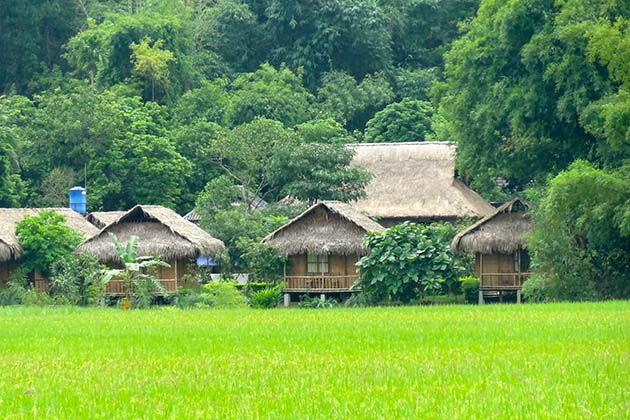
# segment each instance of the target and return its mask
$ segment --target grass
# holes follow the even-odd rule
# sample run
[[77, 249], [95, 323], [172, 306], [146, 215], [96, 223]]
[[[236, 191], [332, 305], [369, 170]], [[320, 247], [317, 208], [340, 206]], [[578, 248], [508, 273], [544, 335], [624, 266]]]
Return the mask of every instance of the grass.
[[453, 306], [325, 310], [179, 310], [171, 308], [145, 311], [123, 311], [114, 309], [14, 307], [0, 308], [0, 419], [75, 419], [324, 418], [535, 419], [630, 419], [630, 302], [585, 304]]

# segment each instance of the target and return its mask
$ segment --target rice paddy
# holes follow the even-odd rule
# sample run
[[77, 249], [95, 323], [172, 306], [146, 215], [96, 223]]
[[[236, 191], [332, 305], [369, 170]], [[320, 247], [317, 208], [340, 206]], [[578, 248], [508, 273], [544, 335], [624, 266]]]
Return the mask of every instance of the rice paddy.
[[168, 308], [143, 311], [62, 307], [0, 307], [0, 419], [101, 419], [302, 418], [319, 419], [348, 418], [513, 419], [630, 418], [630, 301], [587, 304], [455, 306], [318, 310], [283, 309], [271, 310], [183, 310]]

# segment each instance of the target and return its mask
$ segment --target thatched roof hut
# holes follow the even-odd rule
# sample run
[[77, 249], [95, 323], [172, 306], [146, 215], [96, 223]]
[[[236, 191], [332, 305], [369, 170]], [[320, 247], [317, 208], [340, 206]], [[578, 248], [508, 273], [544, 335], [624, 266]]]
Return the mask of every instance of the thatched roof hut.
[[66, 218], [65, 225], [82, 234], [84, 238], [88, 238], [98, 233], [97, 229], [83, 218], [80, 214], [68, 208], [47, 208], [43, 209], [35, 208], [0, 208], [0, 262], [15, 260], [22, 258], [23, 250], [19, 243], [16, 233], [16, 224], [21, 221], [27, 216], [34, 216], [43, 210], [53, 210]]
[[371, 231], [380, 232], [384, 230], [382, 226], [348, 204], [336, 201], [322, 201], [312, 206], [286, 224], [264, 238], [263, 242], [274, 245], [282, 253], [286, 255], [292, 255], [310, 253], [316, 254], [363, 255], [369, 253], [363, 242], [366, 233]]
[[186, 220], [192, 223], [197, 224], [200, 222], [201, 218], [199, 214], [193, 209], [182, 217]]
[[509, 254], [521, 249], [527, 249], [527, 236], [533, 229], [532, 221], [527, 211], [529, 207], [527, 203], [520, 198], [516, 197], [498, 208], [494, 213], [482, 219], [456, 235], [451, 243], [451, 247], [454, 252], [467, 251], [485, 254], [493, 254], [498, 253]]
[[384, 219], [411, 220], [451, 220], [468, 217], [481, 218], [494, 213], [495, 208], [455, 177], [455, 164], [456, 144], [449, 142], [410, 142], [408, 143], [371, 143], [350, 145], [356, 152], [352, 164], [365, 166], [374, 176], [366, 190], [367, 197], [356, 202], [353, 206], [368, 215]]
[[103, 262], [117, 262], [118, 258], [114, 245], [108, 233], [113, 233], [122, 243], [126, 243], [133, 234], [139, 237], [138, 256], [158, 256], [164, 260], [173, 260], [191, 258], [195, 258], [199, 256], [213, 256], [221, 252], [225, 249], [223, 242], [214, 238], [197, 226], [183, 218], [172, 210], [161, 206], [147, 205], [137, 205], [109, 224], [96, 235], [83, 242], [78, 248], [78, 252], [91, 255]]
[[127, 212], [125, 211], [108, 211], [106, 212], [93, 212], [89, 213], [86, 217], [87, 220], [99, 229], [101, 229], [117, 220], [119, 218]]

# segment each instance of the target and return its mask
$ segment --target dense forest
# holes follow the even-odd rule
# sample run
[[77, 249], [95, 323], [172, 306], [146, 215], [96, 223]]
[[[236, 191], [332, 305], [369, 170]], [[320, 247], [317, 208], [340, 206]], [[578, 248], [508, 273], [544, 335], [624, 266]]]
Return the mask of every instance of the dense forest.
[[[0, 3], [0, 206], [65, 206], [69, 187], [87, 182], [90, 210], [126, 209], [137, 203], [161, 204], [185, 213], [197, 204], [201, 210], [258, 196], [273, 204], [290, 195], [306, 203], [315, 199], [349, 200], [360, 196], [370, 174], [348, 166], [352, 156], [344, 143], [449, 140], [458, 142], [458, 175], [489, 200], [501, 201], [516, 193], [525, 195], [533, 204], [537, 229], [532, 241], [534, 261], [542, 272], [561, 273], [563, 280], [585, 284], [580, 293], [590, 293], [594, 281], [605, 296], [630, 295], [630, 7], [628, 0], [314, 0], [32, 0]], [[277, 216], [244, 214], [230, 207], [223, 215], [213, 215], [213, 231], [229, 238], [254, 237], [283, 220]]]

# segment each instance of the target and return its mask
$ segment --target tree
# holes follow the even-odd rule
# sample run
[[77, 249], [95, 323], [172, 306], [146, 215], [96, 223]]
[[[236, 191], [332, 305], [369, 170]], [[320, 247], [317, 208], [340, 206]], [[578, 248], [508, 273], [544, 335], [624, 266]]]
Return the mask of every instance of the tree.
[[195, 32], [195, 39], [198, 48], [202, 48], [219, 57], [226, 63], [231, 73], [249, 72], [255, 70], [259, 63], [263, 61], [263, 55], [266, 51], [267, 43], [265, 38], [267, 33], [262, 28], [254, 14], [247, 5], [235, 0], [220, 0], [210, 7], [205, 7], [199, 15]]
[[51, 267], [54, 262], [71, 254], [83, 239], [82, 235], [63, 224], [66, 220], [65, 216], [59, 214], [52, 210], [41, 210], [37, 216], [25, 216], [23, 220], [16, 224], [16, 233], [23, 251], [22, 266], [28, 270], [38, 270], [45, 276], [49, 275]]
[[199, 88], [193, 89], [185, 93], [179, 100], [177, 104], [172, 110], [172, 116], [173, 124], [178, 127], [189, 125], [199, 122], [210, 122], [215, 123], [221, 126], [228, 126], [231, 119], [231, 99], [228, 93], [228, 81], [224, 78], [211, 81], [205, 81]]
[[496, 176], [507, 179], [514, 190], [533, 182], [544, 182], [548, 174], [554, 174], [565, 168], [577, 158], [587, 158], [602, 145], [580, 122], [591, 104], [610, 94], [616, 87], [606, 68], [593, 59], [594, 52], [589, 53], [589, 40], [599, 20], [611, 22], [630, 14], [627, 3], [614, 1], [592, 2], [537, 0], [506, 1], [486, 0], [481, 3], [477, 16], [468, 24], [468, 32], [456, 42], [446, 55], [445, 90], [435, 89], [458, 143], [458, 164], [462, 173], [473, 177], [475, 186], [486, 191], [492, 190]]
[[533, 214], [535, 230], [529, 246], [535, 270], [549, 280], [550, 293], [554, 298], [564, 300], [589, 300], [597, 298], [618, 298], [625, 299], [630, 296], [630, 171], [628, 166], [610, 172], [599, 169], [584, 161], [577, 161], [550, 181], [547, 190], [543, 192], [540, 202]]
[[129, 133], [123, 138], [114, 140], [109, 150], [96, 159], [90, 162], [88, 172], [94, 174], [91, 179], [90, 196], [91, 208], [114, 209], [128, 209], [139, 203], [148, 203], [161, 205], [175, 209], [186, 187], [186, 182], [191, 170], [191, 164], [176, 151], [175, 147], [168, 138], [156, 135], [140, 133]]
[[130, 301], [130, 297], [133, 295], [135, 299], [135, 306], [141, 308], [146, 308], [150, 306], [154, 291], [164, 293], [164, 289], [160, 282], [154, 276], [150, 274], [151, 270], [160, 267], [171, 267], [168, 263], [162, 261], [158, 258], [152, 257], [138, 257], [137, 253], [138, 237], [134, 235], [131, 236], [125, 246], [122, 245], [114, 234], [108, 233], [115, 246], [116, 251], [120, 259], [124, 266], [122, 269], [111, 269], [103, 270], [101, 282], [106, 285], [113, 277], [123, 280], [125, 293], [125, 300], [122, 305], [128, 305]]
[[377, 301], [400, 301], [405, 303], [440, 290], [444, 282], [454, 283], [463, 272], [462, 268], [456, 264], [448, 243], [443, 236], [444, 230], [438, 227], [424, 226], [406, 222], [390, 228], [381, 233], [377, 232], [369, 232], [364, 242], [370, 251], [369, 255], [360, 259], [358, 263], [360, 278], [357, 285], [366, 293], [373, 294]]
[[134, 66], [132, 71], [142, 79], [150, 79], [151, 93], [150, 97], [145, 93], [144, 97], [153, 101], [155, 101], [156, 84], [165, 91], [169, 83], [169, 64], [175, 60], [174, 55], [171, 51], [162, 48], [164, 43], [161, 39], [156, 40], [150, 46], [151, 40], [149, 37], [144, 37], [139, 44], [132, 42], [130, 45], [131, 53], [131, 60]]
[[367, 121], [373, 117], [374, 113], [380, 110], [393, 99], [394, 94], [387, 80], [381, 75], [368, 76], [360, 84], [349, 74], [337, 71], [324, 74], [322, 78], [322, 85], [317, 92], [317, 107], [319, 115], [324, 118], [332, 118], [345, 125], [348, 130], [363, 129]]
[[286, 0], [270, 0], [265, 2], [264, 17], [264, 29], [272, 35], [272, 49], [270, 53], [273, 63], [286, 63], [292, 69], [304, 68], [307, 84], [313, 87], [322, 73], [333, 70], [346, 71], [360, 80], [367, 74], [388, 68], [391, 64], [391, 31], [385, 9], [376, 0], [322, 0], [305, 3]]
[[399, 142], [422, 141], [431, 137], [432, 133], [431, 125], [434, 110], [429, 102], [406, 98], [399, 102], [391, 104], [381, 111], [377, 112], [374, 117], [367, 123], [365, 131], [365, 140], [371, 142]]
[[17, 207], [21, 199], [22, 182], [17, 168], [18, 163], [16, 154], [13, 146], [12, 135], [9, 128], [0, 125], [0, 207]]
[[296, 132], [301, 139], [306, 143], [344, 144], [352, 143], [356, 143], [357, 139], [350, 134], [339, 122], [331, 118], [319, 119], [313, 120], [300, 124], [295, 127]]
[[[140, 71], [143, 76], [151, 77], [160, 76], [164, 81], [166, 66], [168, 69], [168, 86], [161, 86], [165, 91], [165, 97], [172, 101], [176, 100], [182, 92], [197, 84], [202, 70], [191, 64], [194, 60], [192, 30], [186, 23], [190, 20], [177, 10], [172, 10], [168, 13], [160, 13], [147, 10], [135, 14], [121, 13], [111, 15], [99, 23], [92, 23], [67, 42], [65, 56], [73, 69], [76, 77], [94, 80], [99, 87], [106, 88], [122, 83], [128, 84], [134, 73]], [[149, 45], [149, 40], [158, 40], [158, 47]], [[134, 44], [137, 52], [134, 59]], [[146, 99], [150, 99], [150, 95], [145, 95]]]
[[0, 43], [2, 50], [0, 57], [0, 94], [14, 90], [21, 94], [30, 93], [28, 84], [36, 73], [51, 69], [55, 66], [61, 66], [65, 68], [66, 63], [61, 56], [62, 45], [73, 35], [78, 31], [83, 23], [84, 18], [79, 11], [76, 3], [59, 0], [19, 2], [8, 1], [0, 3]]
[[187, 187], [179, 200], [178, 207], [191, 207], [194, 203], [198, 194], [202, 191], [208, 182], [222, 173], [220, 168], [216, 163], [216, 157], [214, 151], [215, 143], [220, 139], [229, 135], [229, 131], [212, 122], [198, 121], [190, 125], [186, 125], [174, 130], [171, 135], [171, 137], [178, 153], [186, 159], [191, 164], [191, 170], [190, 175], [187, 179]]
[[349, 167], [355, 152], [342, 144], [312, 143], [304, 143], [296, 146], [280, 148], [274, 155], [267, 164], [270, 182], [277, 187], [280, 196], [290, 196], [306, 202], [312, 203], [317, 200], [337, 200], [346, 202], [355, 200], [365, 196], [364, 189], [372, 178], [372, 174], [364, 168], [358, 167]]
[[36, 202], [43, 207], [68, 207], [69, 203], [69, 189], [74, 186], [77, 177], [73, 170], [61, 167], [55, 167], [48, 175], [43, 178], [40, 188], [41, 197]]
[[299, 139], [293, 130], [284, 128], [280, 122], [260, 118], [256, 118], [251, 122], [237, 127], [227, 136], [218, 139], [214, 144], [214, 153], [217, 163], [227, 177], [232, 178], [235, 184], [241, 186], [242, 202], [246, 203], [250, 194], [264, 199], [268, 194], [278, 194], [278, 188], [272, 184], [268, 169], [268, 161], [281, 149], [294, 147], [299, 144]]
[[283, 67], [277, 70], [268, 64], [263, 64], [256, 72], [239, 75], [231, 85], [233, 111], [231, 123], [235, 126], [250, 122], [257, 117], [270, 119], [282, 122], [285, 126], [290, 127], [308, 120], [310, 116], [310, 106], [313, 100], [312, 96], [302, 85], [301, 73], [296, 74]]

